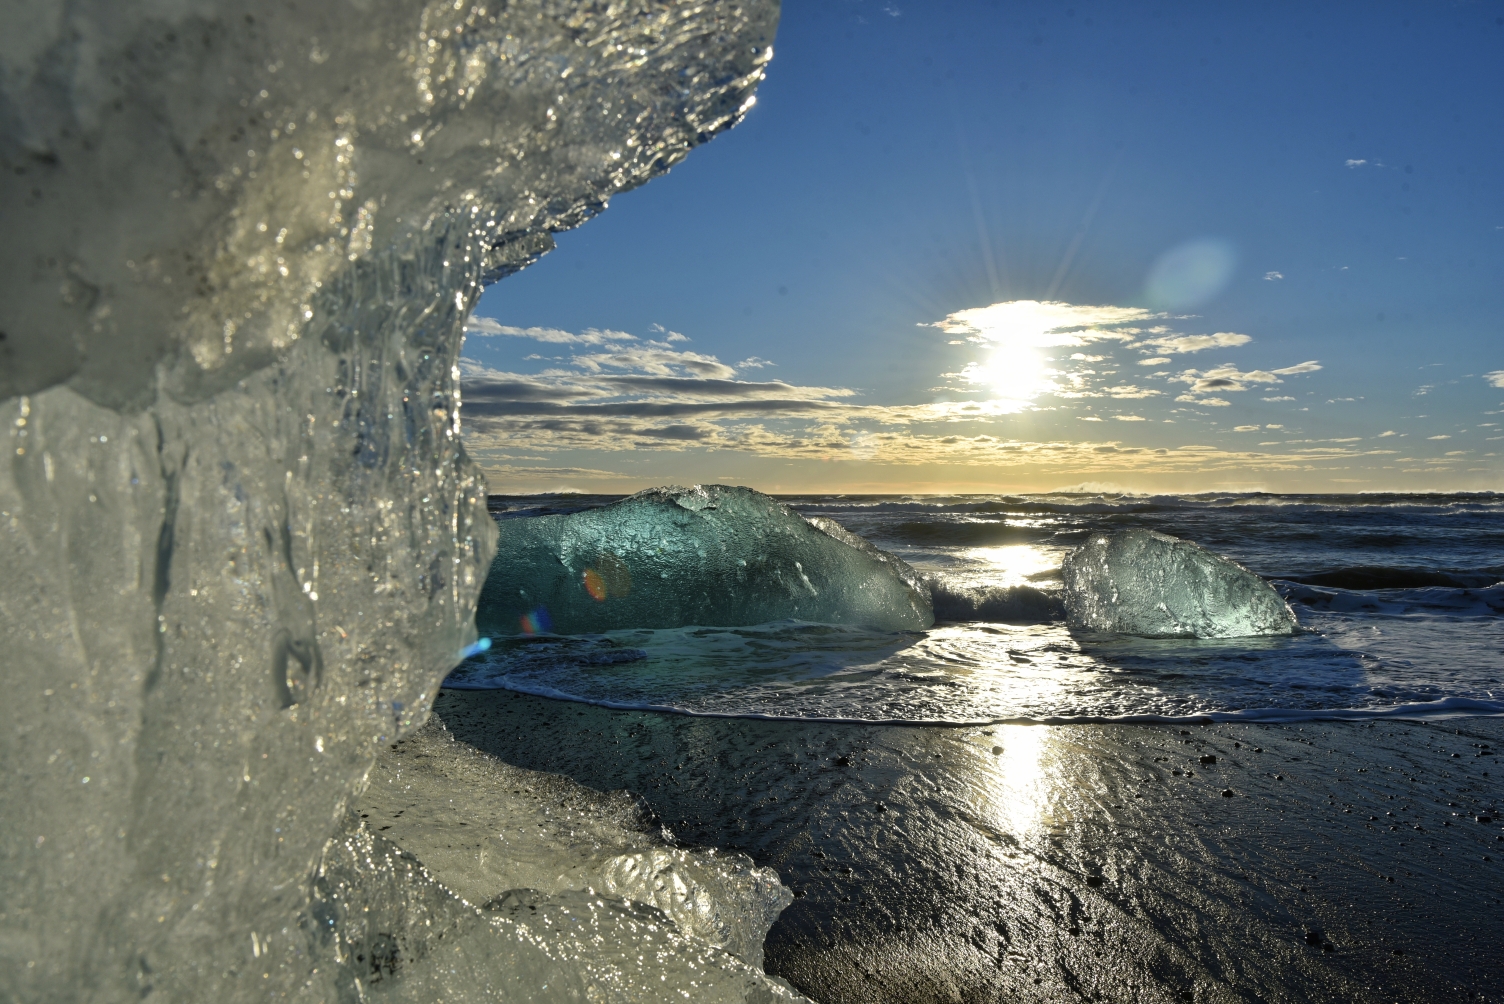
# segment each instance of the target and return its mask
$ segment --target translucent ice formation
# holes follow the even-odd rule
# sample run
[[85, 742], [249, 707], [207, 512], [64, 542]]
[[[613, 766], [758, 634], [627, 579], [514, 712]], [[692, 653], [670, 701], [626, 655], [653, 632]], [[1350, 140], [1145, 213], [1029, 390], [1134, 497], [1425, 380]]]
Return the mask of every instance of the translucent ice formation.
[[[336, 1000], [325, 945], [340, 923], [307, 928], [311, 877], [379, 748], [423, 721], [432, 692], [473, 635], [473, 610], [495, 540], [480, 481], [459, 444], [457, 359], [462, 325], [483, 284], [524, 266], [619, 193], [660, 173], [743, 114], [769, 55], [777, 3], [673, 0], [646, 5], [416, 0], [289, 4], [258, 0], [38, 0], [18, 10], [0, 48], [0, 400], [6, 438], [0, 481], [0, 639], [6, 686], [0, 747], [0, 998], [22, 1000]], [[363, 901], [430, 895], [408, 865], [342, 886], [339, 917], [365, 917]], [[488, 926], [463, 936], [473, 971], [493, 974], [506, 955]], [[537, 949], [567, 971], [572, 950], [533, 928]], [[457, 1001], [485, 996], [484, 981], [444, 996]]]
[[826, 519], [808, 520], [773, 499], [747, 488], [712, 485], [648, 490], [606, 507], [568, 514], [502, 520], [498, 554], [483, 590], [477, 621], [482, 632], [507, 635], [545, 630], [566, 634], [634, 628], [748, 625], [788, 619], [869, 626], [895, 631], [924, 629], [934, 622], [928, 591], [908, 565]]
[[1112, 534], [1096, 534], [1066, 558], [1062, 570], [1067, 621], [1074, 628], [1158, 638], [1176, 637], [1219, 638], [1292, 634], [1298, 625], [1289, 607], [1267, 582], [1237, 563], [1217, 555], [1196, 544], [1153, 531], [1136, 529]]
[[367, 791], [357, 797], [315, 874], [313, 898], [292, 937], [281, 931], [258, 934], [261, 957], [278, 958], [319, 946], [339, 1000], [533, 1000], [643, 1002], [677, 999], [720, 1003], [803, 1000], [784, 984], [761, 974], [762, 944], [768, 928], [792, 897], [770, 869], [757, 869], [745, 855], [678, 849], [625, 791], [603, 795], [558, 776], [515, 768], [453, 741], [440, 724], [432, 723], [377, 757]]

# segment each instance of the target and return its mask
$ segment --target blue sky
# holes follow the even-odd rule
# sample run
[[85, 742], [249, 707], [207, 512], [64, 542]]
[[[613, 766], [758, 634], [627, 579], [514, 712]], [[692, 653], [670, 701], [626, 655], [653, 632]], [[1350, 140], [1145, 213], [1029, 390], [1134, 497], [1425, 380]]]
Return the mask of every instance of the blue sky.
[[747, 120], [579, 230], [560, 236], [558, 250], [483, 294], [466, 346], [466, 437], [496, 492], [634, 490], [659, 483], [734, 482], [769, 491], [1026, 491], [1095, 484], [1147, 490], [1504, 490], [1504, 2], [1361, 4], [922, 3], [830, 0], [786, 3], [769, 75]]

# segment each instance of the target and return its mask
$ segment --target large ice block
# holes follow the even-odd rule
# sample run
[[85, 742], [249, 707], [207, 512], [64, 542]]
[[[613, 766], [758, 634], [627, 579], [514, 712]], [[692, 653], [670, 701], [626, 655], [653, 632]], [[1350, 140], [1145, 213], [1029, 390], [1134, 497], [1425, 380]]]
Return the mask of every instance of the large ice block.
[[249, 971], [318, 960], [327, 990], [309, 1000], [403, 1002], [542, 1001], [644, 1004], [672, 999], [722, 1004], [770, 1004], [804, 999], [761, 971], [762, 943], [769, 926], [792, 898], [771, 869], [757, 867], [743, 854], [678, 848], [633, 795], [593, 791], [562, 777], [512, 767], [452, 739], [439, 723], [432, 722], [377, 756], [368, 788], [354, 799], [313, 875], [311, 901], [290, 931], [258, 931]]
[[482, 633], [505, 635], [544, 630], [568, 634], [627, 628], [751, 625], [790, 618], [898, 630], [921, 630], [934, 622], [929, 593], [908, 565], [827, 519], [806, 519], [775, 500], [748, 488], [707, 485], [647, 490], [611, 505], [573, 514], [501, 519], [498, 554], [482, 593], [477, 622]]
[[[484, 284], [525, 265], [622, 191], [658, 175], [743, 114], [770, 54], [776, 1], [678, 0], [633, 4], [522, 0], [501, 4], [400, 0], [287, 3], [264, 0], [39, 0], [9, 7], [0, 57], [0, 325], [0, 656], [6, 689], [0, 729], [0, 1000], [337, 1000], [321, 939], [340, 931], [303, 929], [316, 869], [379, 749], [423, 722], [431, 695], [473, 635], [474, 604], [494, 548], [482, 483], [460, 444], [458, 359], [463, 323]], [[482, 930], [468, 943], [477, 972], [505, 964]], [[371, 892], [357, 868], [339, 903], [354, 918]]]
[[1150, 637], [1226, 638], [1265, 635], [1290, 635], [1298, 625], [1288, 605], [1267, 582], [1239, 564], [1193, 543], [1150, 530], [1135, 529], [1112, 534], [1096, 534], [1066, 558], [1062, 570], [1067, 620], [1073, 628]]

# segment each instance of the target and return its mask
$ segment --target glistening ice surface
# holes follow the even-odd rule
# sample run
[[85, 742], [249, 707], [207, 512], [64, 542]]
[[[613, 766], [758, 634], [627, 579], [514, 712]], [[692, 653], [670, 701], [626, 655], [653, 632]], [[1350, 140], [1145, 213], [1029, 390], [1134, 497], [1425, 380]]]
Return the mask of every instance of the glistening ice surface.
[[762, 944], [768, 927], [792, 898], [771, 870], [755, 867], [745, 855], [679, 849], [637, 798], [623, 791], [603, 795], [558, 776], [515, 768], [452, 740], [440, 724], [431, 723], [381, 755], [319, 866], [309, 906], [294, 930], [252, 932], [255, 959], [318, 956], [340, 1000], [542, 1000], [628, 1002], [674, 999], [719, 1002], [802, 1000], [782, 983], [761, 974]]
[[[1504, 538], [1497, 495], [1440, 496], [1179, 496], [805, 497], [784, 499], [804, 515], [835, 520], [918, 569], [933, 593], [937, 624], [923, 631], [894, 632], [792, 620], [737, 627], [642, 628], [568, 637], [512, 634], [458, 668], [449, 686], [499, 687], [620, 707], [662, 708], [696, 713], [874, 721], [971, 722], [1203, 716], [1272, 720], [1307, 717], [1504, 713]], [[1072, 630], [1066, 622], [1061, 569], [1067, 557], [1092, 538], [1118, 531], [1153, 531], [1193, 541], [1262, 575], [1294, 609], [1301, 631], [1289, 636], [1155, 639]], [[604, 504], [607, 498], [492, 498], [504, 522]]]
[[[7, 439], [0, 475], [0, 623], [8, 686], [0, 744], [0, 998], [23, 1000], [359, 1000], [336, 947], [383, 910], [382, 938], [422, 940], [460, 901], [408, 854], [347, 820], [376, 752], [422, 722], [437, 683], [474, 636], [473, 609], [495, 541], [480, 483], [459, 442], [457, 357], [462, 325], [481, 289], [553, 247], [552, 234], [579, 224], [740, 118], [770, 56], [776, 3], [488, 3], [278, 4], [254, 0], [197, 3], [46, 0], [28, 5], [0, 45], [0, 397]], [[382, 995], [397, 999], [544, 999], [653, 997], [651, 977], [594, 991], [574, 940], [534, 926], [526, 978], [505, 973], [518, 948], [493, 926], [459, 920], [442, 953], [382, 952]], [[693, 965], [728, 951], [692, 933], [667, 932], [664, 912], [627, 916], [581, 889], [567, 914], [649, 965]], [[784, 992], [752, 976], [728, 1000]]]
[[1193, 543], [1150, 530], [1134, 529], [1111, 534], [1096, 533], [1066, 558], [1062, 566], [1064, 601], [1069, 626], [1084, 631], [1132, 635], [1147, 638], [1239, 638], [1293, 634], [1297, 623], [1286, 602], [1265, 581], [1234, 562]]
[[934, 622], [928, 594], [910, 567], [826, 519], [807, 520], [774, 499], [749, 489], [719, 485], [653, 489], [598, 509], [501, 521], [498, 552], [482, 594], [476, 622], [483, 633], [578, 633], [625, 628], [749, 625], [790, 618], [898, 631], [924, 629]]

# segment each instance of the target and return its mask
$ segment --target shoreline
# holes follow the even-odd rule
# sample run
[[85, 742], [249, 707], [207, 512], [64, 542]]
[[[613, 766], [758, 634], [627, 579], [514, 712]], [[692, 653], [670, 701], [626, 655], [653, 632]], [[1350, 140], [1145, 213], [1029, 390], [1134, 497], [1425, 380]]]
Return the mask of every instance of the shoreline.
[[[1295, 724], [1327, 722], [1444, 722], [1459, 718], [1504, 717], [1504, 702], [1464, 697], [1445, 697], [1435, 701], [1373, 708], [1297, 709], [1272, 707], [1223, 712], [1206, 712], [1182, 716], [1147, 714], [1133, 714], [1118, 716], [1084, 716], [1014, 717], [970, 720], [937, 720], [894, 718], [864, 718], [825, 716], [785, 716], [747, 712], [700, 711], [668, 705], [641, 704], [582, 697], [542, 688], [535, 691], [517, 690], [513, 692], [544, 700], [581, 704], [608, 711], [649, 713], [711, 719], [739, 720], [806, 725], [844, 725], [870, 727], [955, 728], [983, 728], [999, 726], [1124, 725], [1195, 726], [1230, 724]], [[453, 691], [484, 692], [502, 688], [446, 685], [441, 689]]]
[[520, 767], [563, 774], [597, 790], [627, 789], [642, 797], [682, 845], [737, 849], [776, 869], [796, 897], [766, 938], [766, 969], [822, 1004], [1014, 1000], [1279, 1001], [1481, 999], [1503, 975], [1501, 897], [1504, 893], [1504, 766], [1504, 718], [1274, 723], [1005, 725], [928, 727], [731, 719], [617, 710], [502, 691], [443, 690], [433, 709], [456, 738]]

